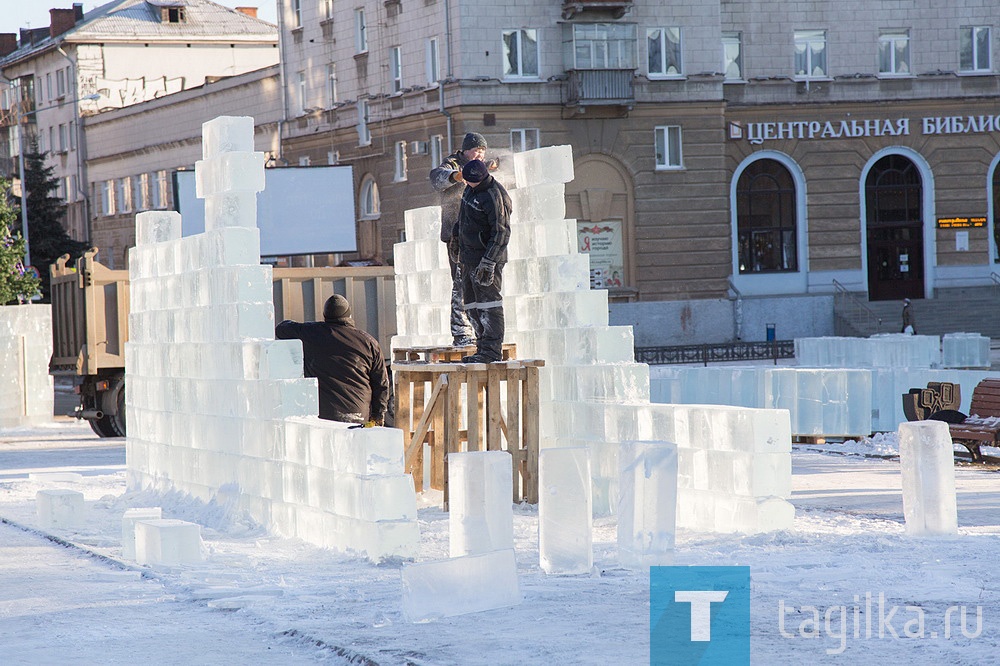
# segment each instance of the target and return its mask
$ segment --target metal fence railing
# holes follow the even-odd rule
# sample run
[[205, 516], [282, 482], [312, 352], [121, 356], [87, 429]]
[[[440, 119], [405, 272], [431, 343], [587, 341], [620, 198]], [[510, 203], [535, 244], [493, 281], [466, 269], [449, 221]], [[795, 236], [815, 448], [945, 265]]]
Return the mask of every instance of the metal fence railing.
[[710, 362], [727, 362], [773, 360], [776, 365], [779, 359], [794, 359], [794, 340], [778, 340], [774, 341], [742, 342], [656, 347], [641, 347], [635, 349], [635, 358], [637, 362], [653, 365], [684, 364], [702, 363], [707, 366]]

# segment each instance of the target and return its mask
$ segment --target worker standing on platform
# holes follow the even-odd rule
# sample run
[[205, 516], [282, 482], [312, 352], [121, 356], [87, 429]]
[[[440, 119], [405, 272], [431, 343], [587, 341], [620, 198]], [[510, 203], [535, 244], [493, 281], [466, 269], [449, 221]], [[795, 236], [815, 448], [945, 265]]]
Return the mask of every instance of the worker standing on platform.
[[383, 425], [389, 398], [389, 383], [383, 356], [378, 341], [368, 333], [355, 327], [349, 302], [343, 296], [333, 295], [324, 303], [324, 322], [308, 322], [302, 323], [286, 320], [276, 326], [275, 333], [276, 339], [297, 339], [302, 340], [305, 376], [317, 378], [319, 387], [319, 417], [323, 419], [370, 425]]
[[460, 207], [458, 222], [453, 233], [453, 241], [458, 243], [465, 308], [476, 335], [476, 354], [462, 358], [464, 362], [492, 362], [501, 360], [505, 325], [501, 289], [503, 268], [507, 260], [507, 247], [510, 236], [511, 199], [503, 186], [490, 175], [488, 166], [479, 159], [468, 162], [461, 171], [466, 185]]
[[[460, 206], [466, 183], [462, 175], [462, 168], [472, 160], [483, 160], [487, 147], [486, 139], [480, 133], [470, 132], [465, 135], [461, 149], [450, 155], [438, 166], [431, 171], [429, 175], [432, 186], [441, 194], [441, 240], [447, 244], [452, 281], [452, 293], [450, 327], [453, 338], [452, 346], [461, 347], [470, 346], [474, 343], [473, 332], [464, 305], [461, 272], [458, 256], [459, 250], [457, 242], [452, 242], [454, 230], [458, 223]], [[499, 160], [490, 160], [487, 164], [491, 171], [499, 167]]]

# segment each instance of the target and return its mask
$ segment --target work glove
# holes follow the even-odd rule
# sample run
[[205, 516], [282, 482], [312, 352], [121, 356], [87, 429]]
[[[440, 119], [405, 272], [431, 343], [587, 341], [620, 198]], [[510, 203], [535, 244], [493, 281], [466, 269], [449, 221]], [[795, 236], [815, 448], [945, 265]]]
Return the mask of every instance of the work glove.
[[457, 237], [453, 237], [447, 244], [448, 255], [452, 263], [458, 263], [460, 254], [460, 244]]
[[475, 283], [481, 286], [490, 286], [494, 281], [494, 277], [496, 262], [483, 258], [475, 270], [473, 277]]

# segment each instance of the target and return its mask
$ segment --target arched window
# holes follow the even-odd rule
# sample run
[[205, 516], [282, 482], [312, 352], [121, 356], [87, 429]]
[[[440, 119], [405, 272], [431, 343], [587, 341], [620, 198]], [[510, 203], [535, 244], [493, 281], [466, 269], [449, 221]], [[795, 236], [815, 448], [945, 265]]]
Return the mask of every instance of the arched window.
[[759, 159], [748, 165], [740, 175], [736, 191], [737, 218], [740, 274], [748, 274], [770, 272], [794, 272], [798, 270], [798, 258], [796, 230], [796, 205], [794, 180], [788, 169], [778, 161], [770, 159]]
[[380, 202], [377, 184], [372, 176], [369, 175], [364, 178], [361, 186], [360, 207], [361, 217], [364, 219], [372, 219], [380, 217]]

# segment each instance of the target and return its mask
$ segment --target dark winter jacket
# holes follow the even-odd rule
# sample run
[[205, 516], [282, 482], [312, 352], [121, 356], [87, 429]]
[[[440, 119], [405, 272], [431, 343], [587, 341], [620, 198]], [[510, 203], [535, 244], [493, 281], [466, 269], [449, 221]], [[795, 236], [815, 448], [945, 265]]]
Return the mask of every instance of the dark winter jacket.
[[348, 319], [331, 322], [310, 322], [302, 323], [286, 320], [276, 325], [275, 334], [277, 339], [298, 339], [302, 341], [304, 356], [304, 375], [318, 378], [319, 392], [319, 414], [320, 418], [362, 423], [370, 419], [381, 422], [386, 412], [389, 394], [389, 386], [384, 359], [377, 340], [366, 332], [356, 328]]
[[456, 173], [460, 173], [462, 169], [469, 161], [465, 156], [463, 151], [459, 150], [449, 156], [437, 167], [430, 172], [429, 177], [432, 185], [441, 195], [441, 232], [440, 237], [442, 241], [448, 242], [452, 236], [458, 219], [460, 204], [465, 186], [464, 182], [457, 182], [452, 178]]
[[455, 232], [460, 242], [460, 263], [467, 265], [477, 265], [484, 257], [497, 264], [504, 264], [507, 260], [507, 247], [510, 236], [510, 222], [511, 200], [505, 188], [491, 175], [474, 187], [466, 186], [461, 202], [458, 225]]

